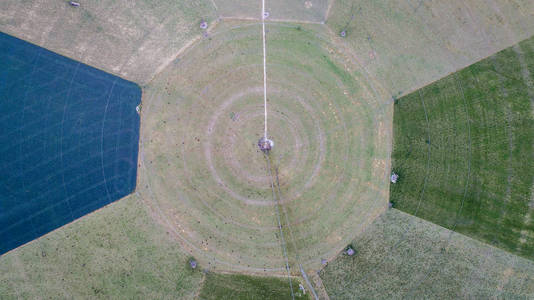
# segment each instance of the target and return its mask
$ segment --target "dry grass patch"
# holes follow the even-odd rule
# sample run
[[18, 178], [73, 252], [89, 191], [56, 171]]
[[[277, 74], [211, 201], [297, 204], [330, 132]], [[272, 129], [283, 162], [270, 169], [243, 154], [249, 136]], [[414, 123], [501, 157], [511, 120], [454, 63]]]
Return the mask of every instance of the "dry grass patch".
[[488, 2], [484, 0], [468, 1], [457, 0], [453, 1], [431, 1], [377, 0], [363, 1], [341, 0], [333, 3], [327, 24], [336, 35], [345, 30], [346, 34], [345, 40], [356, 53], [355, 59], [366, 69], [389, 89], [391, 94], [397, 96], [414, 90], [531, 36], [534, 32], [534, 1], [516, 1], [501, 0]]
[[183, 1], [130, 1], [126, 0], [82, 1], [81, 6], [76, 8], [69, 5], [67, 1], [55, 1], [37, 0], [21, 1], [8, 0], [0, 2], [0, 30], [4, 32], [84, 63], [142, 84], [148, 82], [154, 75], [160, 66], [168, 64], [176, 55], [180, 49], [196, 36], [203, 34], [198, 24], [203, 20], [210, 22], [214, 19], [214, 8], [209, 0]]

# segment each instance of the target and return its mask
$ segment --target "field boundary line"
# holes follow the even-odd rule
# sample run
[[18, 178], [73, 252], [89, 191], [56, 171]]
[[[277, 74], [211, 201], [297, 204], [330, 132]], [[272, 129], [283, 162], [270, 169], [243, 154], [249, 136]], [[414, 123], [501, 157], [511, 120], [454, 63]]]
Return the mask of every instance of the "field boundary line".
[[336, 0], [330, 0], [326, 10], [323, 23], [326, 23], [329, 17], [331, 9], [333, 5]]
[[203, 273], [200, 282], [198, 283], [198, 287], [195, 292], [194, 295], [193, 299], [200, 299], [200, 293], [201, 293], [203, 288], [206, 283], [206, 280], [207, 274]]
[[[300, 256], [298, 253], [298, 249], [295, 240], [292, 228], [289, 221], [287, 211], [285, 207], [286, 206], [279, 205], [283, 207], [282, 208], [282, 209], [287, 226], [289, 231], [291, 242], [293, 246], [295, 253], [296, 259], [299, 266], [299, 269], [302, 275], [310, 289], [315, 299], [317, 300], [319, 299], [315, 290], [302, 266]], [[278, 199], [280, 202], [281, 196], [281, 192], [279, 183], [278, 168], [275, 167], [275, 171], [276, 185], [278, 193]]]
[[211, 3], [215, 9], [215, 11], [218, 11], [218, 8], [214, 0], [210, 0]]
[[281, 224], [280, 209], [279, 207], [281, 206], [279, 199], [276, 195], [274, 185], [274, 181], [272, 173], [271, 165], [269, 155], [264, 153], [267, 163], [271, 186], [273, 199], [276, 202], [275, 207], [280, 235], [283, 252], [286, 261], [286, 265], [287, 277], [289, 281], [291, 292], [292, 299], [294, 300], [294, 295], [291, 278], [290, 272], [289, 261], [287, 253], [287, 249]]
[[[174, 61], [182, 54], [202, 39], [203, 35], [199, 34], [194, 37], [178, 50], [175, 54], [171, 56], [159, 66], [149, 78], [143, 85], [147, 85], [153, 81], [157, 75], [158, 75], [168, 66]], [[209, 33], [220, 23], [218, 18], [213, 21], [213, 22], [206, 30], [207, 33]]]
[[322, 280], [319, 274], [317, 273], [311, 275], [313, 281], [318, 290], [321, 295], [322, 298], [319, 298], [325, 300], [330, 300], [329, 296], [324, 285]]

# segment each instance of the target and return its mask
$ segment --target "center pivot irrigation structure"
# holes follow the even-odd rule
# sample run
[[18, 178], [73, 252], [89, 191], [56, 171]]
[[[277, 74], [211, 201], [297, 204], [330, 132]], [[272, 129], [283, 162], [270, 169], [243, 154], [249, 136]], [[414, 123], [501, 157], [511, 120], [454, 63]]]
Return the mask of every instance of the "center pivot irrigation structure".
[[[278, 225], [280, 233], [281, 244], [285, 260], [287, 273], [290, 286], [292, 299], [294, 299], [293, 285], [291, 279], [289, 262], [282, 224], [284, 221], [288, 229], [291, 242], [295, 255], [296, 261], [299, 265], [299, 269], [304, 279], [315, 299], [319, 299], [307, 275], [302, 266], [294, 238], [293, 233], [285, 207], [282, 207], [281, 200], [281, 194], [278, 176], [278, 168], [273, 165], [269, 156], [270, 151], [274, 145], [274, 142], [268, 138], [267, 129], [267, 87], [266, 64], [266, 47], [265, 24], [265, 19], [268, 15], [265, 11], [265, 0], [262, 0], [262, 11], [261, 15], [262, 25], [263, 62], [263, 74], [264, 96], [264, 134], [258, 143], [259, 149], [263, 152], [266, 159], [273, 199], [275, 203]], [[281, 218], [281, 207], [285, 219]]]

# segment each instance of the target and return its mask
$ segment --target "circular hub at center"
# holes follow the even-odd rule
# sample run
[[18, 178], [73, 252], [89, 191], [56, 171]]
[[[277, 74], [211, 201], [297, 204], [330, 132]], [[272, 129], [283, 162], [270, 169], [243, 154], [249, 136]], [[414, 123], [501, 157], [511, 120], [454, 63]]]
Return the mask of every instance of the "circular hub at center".
[[275, 143], [271, 140], [265, 137], [263, 137], [258, 141], [258, 145], [261, 151], [265, 153], [267, 153], [273, 148], [274, 144]]

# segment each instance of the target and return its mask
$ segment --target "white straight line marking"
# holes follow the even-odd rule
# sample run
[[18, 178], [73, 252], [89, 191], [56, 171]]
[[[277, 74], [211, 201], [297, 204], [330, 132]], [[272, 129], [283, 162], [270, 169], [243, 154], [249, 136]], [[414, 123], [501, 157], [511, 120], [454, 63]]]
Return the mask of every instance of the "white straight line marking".
[[265, 118], [264, 125], [264, 138], [267, 139], [267, 88], [266, 67], [266, 49], [265, 28], [265, 0], [262, 0], [262, 13], [261, 17], [262, 23], [263, 48], [263, 70], [264, 92], [264, 114]]

